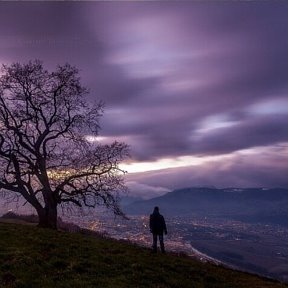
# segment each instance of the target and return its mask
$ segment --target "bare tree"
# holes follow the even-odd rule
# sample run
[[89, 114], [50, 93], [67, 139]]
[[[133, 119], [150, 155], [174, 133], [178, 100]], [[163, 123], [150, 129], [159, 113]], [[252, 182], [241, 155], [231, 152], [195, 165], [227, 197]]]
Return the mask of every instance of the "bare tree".
[[9, 66], [3, 65], [0, 81], [0, 190], [8, 190], [25, 198], [36, 210], [39, 217], [39, 226], [57, 229], [57, 209], [59, 205], [71, 204], [81, 207], [85, 206], [92, 207], [103, 205], [112, 209], [115, 214], [123, 215], [118, 203], [118, 191], [125, 189], [122, 172], [118, 165], [128, 154], [127, 144], [116, 142], [110, 145], [103, 145], [87, 142], [87, 135], [97, 135], [99, 128], [99, 118], [102, 114], [102, 104], [89, 105], [85, 100], [85, 96], [88, 92], [86, 88], [81, 85], [77, 69], [68, 64], [58, 67], [56, 71], [51, 73], [45, 70], [41, 62], [37, 60], [24, 64], [15, 63]]

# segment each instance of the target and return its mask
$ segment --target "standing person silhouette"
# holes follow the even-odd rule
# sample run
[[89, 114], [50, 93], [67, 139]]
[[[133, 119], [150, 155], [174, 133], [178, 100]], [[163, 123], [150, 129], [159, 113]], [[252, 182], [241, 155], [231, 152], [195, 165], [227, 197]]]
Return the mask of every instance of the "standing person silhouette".
[[153, 246], [153, 252], [157, 253], [157, 240], [159, 236], [160, 247], [162, 253], [165, 253], [164, 241], [163, 237], [163, 233], [165, 233], [166, 236], [167, 234], [167, 230], [165, 220], [163, 216], [159, 213], [159, 207], [156, 206], [154, 209], [153, 213], [150, 216], [150, 230], [153, 235], [153, 243], [152, 248]]

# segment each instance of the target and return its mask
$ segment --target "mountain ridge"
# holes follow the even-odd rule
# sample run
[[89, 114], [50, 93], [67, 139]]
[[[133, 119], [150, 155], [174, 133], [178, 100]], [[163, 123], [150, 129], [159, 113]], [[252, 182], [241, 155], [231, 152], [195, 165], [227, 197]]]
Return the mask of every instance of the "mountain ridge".
[[237, 187], [227, 188], [197, 187], [189, 187], [174, 190], [161, 196], [146, 200], [137, 201], [125, 206], [124, 211], [128, 214], [150, 214], [154, 206], [159, 206], [162, 212], [169, 216], [179, 216], [184, 215], [212, 217], [228, 218], [255, 222], [256, 220], [262, 222], [288, 226], [288, 213], [286, 208], [288, 205], [288, 188], [235, 188]]

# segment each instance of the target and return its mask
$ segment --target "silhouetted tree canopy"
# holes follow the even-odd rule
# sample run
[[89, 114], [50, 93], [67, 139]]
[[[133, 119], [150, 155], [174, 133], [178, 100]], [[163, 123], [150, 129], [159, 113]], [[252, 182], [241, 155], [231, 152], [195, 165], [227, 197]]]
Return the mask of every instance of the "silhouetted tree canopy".
[[125, 189], [123, 181], [123, 171], [119, 168], [119, 164], [128, 154], [127, 144], [115, 142], [110, 145], [101, 145], [97, 142], [87, 142], [87, 135], [97, 135], [99, 128], [99, 120], [103, 111], [102, 103], [90, 105], [84, 100], [88, 90], [81, 85], [78, 70], [68, 64], [58, 67], [55, 72], [49, 72], [45, 70], [41, 62], [37, 60], [24, 64], [15, 63], [8, 66], [3, 66], [0, 81], [0, 189], [7, 190], [20, 195], [36, 209], [39, 217], [39, 226], [57, 229], [57, 209], [59, 205], [71, 204], [81, 207], [85, 206], [92, 207], [103, 205], [113, 210], [114, 214], [123, 215], [118, 204], [118, 191]]

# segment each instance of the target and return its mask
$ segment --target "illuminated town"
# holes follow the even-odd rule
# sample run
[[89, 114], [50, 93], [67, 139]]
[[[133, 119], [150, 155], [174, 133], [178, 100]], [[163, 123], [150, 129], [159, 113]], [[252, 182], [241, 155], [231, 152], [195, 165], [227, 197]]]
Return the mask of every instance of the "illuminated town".
[[[287, 243], [288, 233], [288, 229], [283, 226], [256, 224], [249, 224], [242, 222], [223, 219], [180, 217], [166, 218], [168, 234], [165, 238], [165, 245], [167, 250], [179, 254], [184, 254], [189, 256], [196, 257], [202, 261], [208, 261], [218, 264], [223, 264], [240, 270], [247, 271], [286, 281], [288, 280], [288, 247]], [[97, 218], [91, 215], [84, 217], [69, 217], [69, 220], [75, 222], [82, 227], [90, 229], [98, 232], [104, 236], [111, 237], [116, 239], [129, 241], [149, 248], [152, 244], [152, 238], [149, 229], [149, 216], [129, 216], [129, 220], [122, 219], [105, 213], [97, 215]]]
[[[182, 255], [194, 257], [202, 261], [207, 261], [254, 273], [283, 281], [288, 281], [288, 228], [285, 226], [254, 223], [255, 224], [213, 217], [174, 216], [176, 217], [166, 217], [166, 221], [168, 234], [165, 238], [165, 246], [167, 251]], [[75, 213], [71, 214], [67, 213], [61, 216], [63, 221], [75, 224], [82, 228], [85, 228], [96, 232], [105, 237], [109, 237], [120, 240], [128, 241], [144, 247], [150, 248], [152, 244], [152, 237], [149, 228], [149, 215], [135, 216], [128, 215], [129, 220], [127, 220], [104, 211], [95, 213], [79, 214]], [[3, 205], [0, 210], [0, 216], [10, 210], [17, 213], [31, 214], [34, 212], [20, 205], [11, 209], [11, 205]]]

